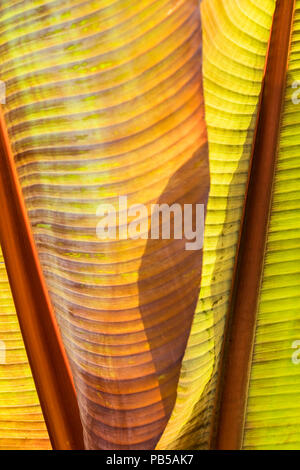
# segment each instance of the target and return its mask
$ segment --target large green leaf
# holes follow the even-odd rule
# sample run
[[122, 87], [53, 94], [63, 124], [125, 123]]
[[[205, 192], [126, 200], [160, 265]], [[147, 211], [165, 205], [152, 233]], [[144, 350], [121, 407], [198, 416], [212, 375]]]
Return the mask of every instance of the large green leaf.
[[299, 128], [300, 110], [298, 86], [294, 88], [300, 76], [300, 45], [299, 41], [300, 25], [300, 1], [297, 0], [295, 14], [286, 90], [277, 160], [272, 203], [261, 289], [259, 298], [257, 323], [245, 426], [244, 442], [243, 446], [247, 449], [300, 449], [300, 404], [298, 399], [300, 391], [300, 367], [299, 363], [300, 329], [300, 190], [299, 178], [300, 158], [300, 135]]

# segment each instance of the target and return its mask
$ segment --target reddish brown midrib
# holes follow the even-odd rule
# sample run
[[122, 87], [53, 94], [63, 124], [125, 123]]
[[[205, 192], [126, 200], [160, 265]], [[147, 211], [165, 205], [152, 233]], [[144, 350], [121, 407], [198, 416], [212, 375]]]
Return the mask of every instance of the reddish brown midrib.
[[275, 166], [281, 119], [281, 114], [284, 96], [295, 1], [278, 0], [276, 5], [270, 43], [255, 140], [253, 150], [252, 163], [239, 246], [239, 251], [234, 279], [229, 323], [223, 365], [223, 372], [219, 387], [220, 408], [217, 414], [217, 429], [215, 447], [223, 450], [240, 449], [242, 445], [245, 412], [255, 331], [257, 305], [260, 286], [271, 201]]
[[0, 229], [0, 240], [7, 271], [24, 342], [52, 445], [55, 450], [83, 449], [82, 431], [75, 391], [68, 364], [60, 338], [58, 330], [39, 263], [16, 171], [2, 110], [0, 110], [0, 202], [1, 206]]

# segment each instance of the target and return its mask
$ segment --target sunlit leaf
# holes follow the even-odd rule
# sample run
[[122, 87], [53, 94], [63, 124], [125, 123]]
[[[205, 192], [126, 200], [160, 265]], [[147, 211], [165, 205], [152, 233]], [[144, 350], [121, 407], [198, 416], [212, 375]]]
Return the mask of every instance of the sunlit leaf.
[[[256, 124], [269, 86], [262, 87], [266, 62], [277, 51], [268, 51], [276, 0], [80, 0], [23, 2], [2, 0], [0, 4], [0, 73], [6, 87], [6, 103], [3, 108], [16, 165], [42, 268], [74, 377], [87, 449], [209, 449], [218, 399], [225, 328], [230, 338], [229, 314], [234, 310], [233, 288], [240, 279], [234, 273], [243, 218]], [[300, 79], [299, 50], [300, 1], [297, 2], [283, 113], [276, 167], [261, 288], [253, 290], [258, 297], [257, 321], [249, 387], [240, 391], [248, 398], [244, 429], [240, 425], [244, 449], [300, 448], [299, 366], [300, 358], [299, 308], [300, 217], [299, 156]], [[204, 204], [206, 218], [203, 250], [187, 251], [187, 239], [151, 239], [151, 204]], [[118, 237], [118, 232], [110, 239], [98, 239], [101, 205], [111, 204], [120, 219], [126, 212], [118, 197], [127, 195], [127, 205], [143, 204], [146, 211], [140, 221], [143, 238]], [[18, 420], [12, 416], [2, 425], [0, 413], [0, 447], [23, 446], [24, 434], [13, 425]], [[34, 405], [38, 418], [28, 432], [39, 445], [49, 446], [31, 376], [30, 381], [29, 413]], [[7, 280], [0, 296], [4, 307], [9, 290]], [[29, 368], [18, 330], [19, 353]], [[127, 229], [134, 216], [120, 224]], [[5, 378], [5, 386], [12, 387], [12, 381]], [[10, 435], [18, 440], [10, 444]]]
[[276, 169], [272, 204], [265, 258], [262, 285], [259, 300], [257, 324], [245, 427], [244, 447], [248, 449], [300, 449], [300, 406], [298, 398], [300, 391], [300, 367], [299, 363], [300, 331], [300, 195], [299, 173], [300, 163], [300, 136], [299, 129], [300, 107], [297, 101], [299, 87], [293, 88], [293, 84], [300, 78], [300, 46], [299, 42], [300, 22], [300, 1], [296, 0], [296, 7], [283, 115]]
[[200, 286], [202, 250], [190, 251], [185, 249], [186, 240], [99, 240], [96, 233], [98, 205], [112, 203], [118, 211], [119, 196], [128, 196], [128, 206], [144, 203], [148, 210], [153, 203], [206, 204], [209, 187], [208, 153], [202, 88], [200, 11], [196, 1], [152, 0], [115, 2], [99, 0], [91, 2], [42, 2], [43, 7], [22, 12], [7, 8], [0, 37], [2, 75], [7, 87], [5, 115], [19, 175], [41, 262], [74, 376], [84, 429], [86, 448], [154, 448], [164, 429], [174, 405], [181, 363], [189, 333]]
[[203, 66], [206, 120], [208, 129], [210, 172], [211, 183], [206, 222], [201, 289], [188, 345], [183, 362], [178, 389], [177, 402], [168, 426], [159, 444], [159, 448], [207, 448], [210, 437], [216, 386], [216, 382], [224, 329], [231, 288], [233, 269], [245, 193], [246, 184], [257, 113], [257, 107], [260, 93], [272, 18], [275, 2], [271, 1], [255, 4], [251, 1], [206, 0], [202, 5], [203, 45]]

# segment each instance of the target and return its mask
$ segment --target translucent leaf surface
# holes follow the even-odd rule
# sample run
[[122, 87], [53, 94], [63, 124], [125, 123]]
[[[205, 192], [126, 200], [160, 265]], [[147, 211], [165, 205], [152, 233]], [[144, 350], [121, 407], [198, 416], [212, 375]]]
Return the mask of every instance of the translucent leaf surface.
[[20, 450], [37, 449], [42, 450], [51, 448], [47, 432], [31, 372], [21, 334], [2, 255], [0, 250], [0, 450]]

